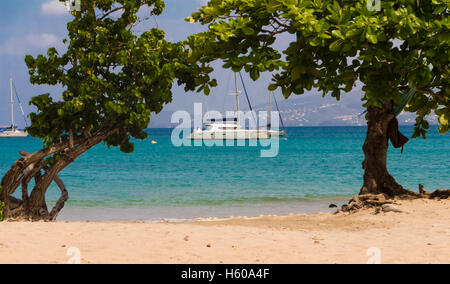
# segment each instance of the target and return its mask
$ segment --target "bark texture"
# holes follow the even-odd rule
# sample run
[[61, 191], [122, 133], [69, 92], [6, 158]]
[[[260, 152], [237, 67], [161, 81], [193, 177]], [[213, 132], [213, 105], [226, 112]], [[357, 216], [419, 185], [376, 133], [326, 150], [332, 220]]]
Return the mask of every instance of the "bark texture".
[[[73, 136], [67, 141], [62, 141], [58, 144], [41, 150], [31, 154], [24, 151], [20, 152], [22, 158], [16, 161], [9, 171], [4, 176], [1, 183], [3, 189], [0, 198], [5, 204], [3, 211], [3, 215], [6, 219], [13, 220], [26, 220], [35, 221], [40, 220], [51, 221], [55, 220], [65, 203], [69, 199], [67, 188], [58, 176], [59, 173], [81, 155], [116, 132], [116, 130], [109, 130], [105, 131], [99, 131], [92, 135]], [[45, 195], [52, 182], [55, 182], [61, 191], [61, 196], [54, 207], [49, 211], [46, 204]], [[21, 185], [22, 191], [22, 199], [17, 199], [12, 196]], [[51, 157], [57, 157], [56, 161], [50, 165], [47, 165], [46, 159]], [[30, 194], [28, 186], [33, 179], [36, 182]]]
[[[370, 206], [375, 206], [380, 195], [390, 198], [396, 197], [411, 198], [439, 198], [441, 199], [450, 197], [450, 190], [443, 190], [439, 189], [432, 193], [427, 193], [422, 185], [419, 185], [419, 193], [403, 188], [389, 173], [387, 169], [387, 155], [389, 144], [389, 138], [392, 137], [392, 122], [394, 118], [392, 100], [383, 104], [382, 108], [372, 107], [368, 107], [368, 126], [366, 139], [363, 148], [365, 159], [362, 165], [364, 172], [364, 181], [363, 186], [360, 191], [360, 197], [357, 202], [352, 202], [355, 204], [354, 208], [357, 209], [363, 205], [363, 207]], [[395, 147], [400, 147], [409, 140], [400, 133], [396, 133], [393, 143]], [[372, 199], [375, 195], [375, 201]]]
[[364, 172], [364, 181], [363, 186], [360, 192], [360, 195], [369, 194], [384, 194], [390, 197], [405, 195], [417, 195], [414, 192], [404, 189], [389, 173], [387, 169], [387, 153], [389, 145], [389, 125], [394, 118], [392, 101], [389, 101], [384, 104], [382, 108], [374, 107], [368, 107], [368, 126], [366, 139], [363, 148], [365, 159], [362, 165]]

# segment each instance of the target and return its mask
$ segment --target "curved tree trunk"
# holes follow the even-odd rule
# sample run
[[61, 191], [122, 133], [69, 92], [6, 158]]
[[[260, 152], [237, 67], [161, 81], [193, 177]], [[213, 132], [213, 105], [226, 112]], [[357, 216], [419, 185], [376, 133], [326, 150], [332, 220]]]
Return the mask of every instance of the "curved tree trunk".
[[[55, 220], [58, 214], [68, 199], [68, 192], [63, 182], [57, 175], [65, 168], [81, 155], [116, 132], [118, 130], [110, 130], [106, 131], [100, 131], [93, 135], [86, 135], [75, 138], [36, 152], [32, 154], [22, 151], [20, 153], [23, 157], [17, 161], [5, 175], [1, 181], [2, 191], [0, 198], [5, 204], [3, 211], [3, 215], [6, 219], [27, 220], [45, 220], [50, 221]], [[55, 182], [61, 190], [61, 196], [54, 207], [50, 212], [47, 207], [45, 197], [47, 191], [52, 182]], [[50, 167], [45, 166], [45, 159], [54, 155], [58, 155], [61, 157]], [[19, 186], [22, 186], [22, 200], [17, 199], [12, 196]], [[36, 184], [30, 194], [28, 194], [28, 184], [33, 178]]]
[[368, 126], [366, 139], [363, 148], [365, 159], [362, 165], [364, 172], [364, 183], [359, 195], [368, 194], [384, 194], [390, 197], [414, 193], [403, 188], [389, 173], [387, 169], [387, 153], [389, 145], [388, 129], [391, 121], [394, 118], [392, 102], [386, 102], [382, 108], [374, 107], [373, 106], [368, 108]]

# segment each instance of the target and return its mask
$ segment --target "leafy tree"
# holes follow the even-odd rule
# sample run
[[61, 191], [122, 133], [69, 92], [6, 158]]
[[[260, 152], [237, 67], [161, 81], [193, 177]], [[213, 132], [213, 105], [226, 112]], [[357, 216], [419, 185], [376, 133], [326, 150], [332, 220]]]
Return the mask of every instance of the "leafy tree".
[[[150, 121], [152, 112], [160, 112], [165, 104], [171, 102], [173, 81], [177, 79], [179, 85], [184, 84], [187, 90], [192, 90], [198, 85], [195, 81], [195, 74], [202, 78], [196, 65], [187, 63], [188, 52], [183, 43], [172, 43], [165, 40], [164, 31], [154, 28], [142, 33], [133, 32], [133, 28], [144, 21], [163, 12], [164, 2], [160, 0], [82, 0], [81, 11], [72, 12], [73, 20], [67, 24], [68, 35], [69, 39], [66, 52], [60, 55], [55, 48], [50, 48], [46, 55], [26, 56], [25, 61], [29, 69], [31, 83], [35, 84], [60, 85], [64, 87], [61, 100], [54, 100], [48, 93], [31, 98], [30, 104], [37, 108], [37, 112], [30, 115], [31, 125], [27, 130], [31, 135], [43, 139], [44, 149], [31, 154], [22, 151], [23, 157], [17, 161], [1, 180], [2, 191], [0, 201], [6, 203], [2, 214], [7, 218], [21, 218], [54, 220], [68, 198], [67, 191], [57, 175], [77, 158], [95, 145], [105, 142], [108, 147], [117, 146], [123, 152], [132, 153], [134, 146], [130, 138], [145, 139], [148, 135], [144, 132]], [[55, 207], [49, 213], [45, 199], [46, 191], [54, 180], [61, 189], [62, 195]], [[21, 186], [23, 199], [19, 200], [11, 196]], [[150, 11], [146, 18], [138, 18], [138, 11]], [[33, 178], [36, 184], [29, 195], [28, 185]], [[210, 78], [204, 78], [203, 81], [208, 82]]]
[[[416, 1], [412, 0], [381, 0], [381, 9], [377, 11], [371, 7], [373, 1], [361, 0], [211, 0], [186, 20], [209, 26], [206, 31], [189, 37], [189, 43], [192, 49], [192, 59], [205, 64], [221, 58], [224, 62], [224, 68], [231, 68], [234, 72], [243, 69], [256, 81], [262, 72], [274, 72], [273, 81], [268, 87], [272, 91], [280, 88], [286, 99], [292, 94], [302, 95], [307, 90], [316, 89], [324, 95], [329, 94], [339, 100], [342, 93], [351, 91], [359, 81], [362, 85], [364, 106], [367, 110], [368, 130], [363, 149], [365, 156], [363, 164], [364, 182], [361, 193], [385, 194], [391, 196], [414, 193], [403, 188], [387, 171], [388, 130], [394, 115], [393, 108], [402, 103], [402, 93], [415, 87], [416, 93], [404, 110], [417, 114], [414, 137], [425, 136], [430, 126], [425, 117], [433, 111], [439, 118], [439, 132], [445, 133], [449, 131], [450, 107], [449, 64], [450, 52], [449, 0]], [[281, 34], [290, 34], [293, 39], [282, 54], [273, 46]]]

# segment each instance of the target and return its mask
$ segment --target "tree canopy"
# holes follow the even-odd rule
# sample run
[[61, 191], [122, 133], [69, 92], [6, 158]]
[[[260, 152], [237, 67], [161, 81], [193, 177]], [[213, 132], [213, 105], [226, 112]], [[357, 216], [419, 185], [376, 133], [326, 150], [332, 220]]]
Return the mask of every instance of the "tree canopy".
[[[198, 73], [195, 65], [187, 64], [188, 52], [183, 43], [174, 43], [166, 41], [164, 32], [156, 27], [139, 34], [133, 31], [134, 27], [146, 20], [153, 20], [152, 16], [161, 14], [164, 8], [164, 2], [160, 0], [82, 0], [80, 12], [73, 11], [73, 19], [67, 26], [69, 41], [63, 40], [68, 44], [66, 53], [60, 55], [54, 47], [47, 51], [47, 55], [27, 56], [26, 63], [29, 69], [31, 83], [36, 84], [60, 85], [65, 89], [60, 100], [55, 100], [48, 94], [33, 97], [30, 103], [37, 108], [37, 112], [30, 115], [32, 125], [27, 129], [31, 135], [43, 139], [47, 147], [64, 140], [68, 140], [70, 133], [78, 134], [91, 133], [104, 129], [117, 129], [116, 133], [106, 139], [108, 146], [119, 146], [123, 152], [133, 152], [133, 145], [130, 141], [131, 137], [142, 139], [148, 136], [143, 130], [148, 127], [152, 112], [161, 112], [163, 105], [171, 102], [173, 81], [177, 79], [179, 84], [185, 84], [187, 91], [195, 88], [194, 74]], [[138, 14], [146, 13], [144, 18]]]
[[[97, 144], [104, 142], [109, 146], [119, 146], [121, 151], [128, 153], [133, 151], [134, 147], [131, 138], [144, 139], [148, 136], [144, 130], [148, 127], [152, 112], [160, 112], [164, 105], [172, 101], [172, 87], [175, 80], [187, 90], [194, 90], [198, 87], [207, 88], [214, 85], [214, 81], [204, 74], [205, 69], [188, 61], [190, 52], [183, 42], [170, 42], [166, 40], [164, 32], [153, 25], [144, 32], [137, 32], [134, 28], [147, 22], [144, 28], [148, 28], [154, 16], [160, 15], [164, 8], [164, 2], [160, 0], [82, 0], [81, 10], [72, 12], [73, 19], [67, 25], [68, 39], [64, 40], [67, 48], [62, 55], [54, 48], [49, 48], [46, 55], [26, 56], [25, 61], [29, 71], [31, 84], [61, 85], [64, 90], [60, 98], [55, 99], [49, 94], [43, 94], [32, 98], [30, 104], [36, 107], [37, 111], [30, 114], [31, 126], [26, 129], [31, 135], [42, 139], [44, 144], [42, 149], [34, 153], [21, 152], [22, 158], [17, 160], [1, 181], [0, 204], [4, 203], [5, 207], [2, 213], [7, 218], [24, 218], [54, 220], [68, 198], [67, 190], [57, 175], [66, 167], [81, 155]], [[46, 206], [45, 195], [48, 188], [54, 180], [61, 190], [61, 196], [54, 208], [50, 212]], [[12, 196], [20, 185], [22, 189], [22, 199], [19, 200]], [[28, 185], [34, 178], [35, 184], [31, 193], [28, 192]]]
[[[392, 100], [397, 104], [401, 104], [403, 92], [415, 87], [417, 92], [404, 110], [417, 114], [414, 137], [425, 136], [429, 124], [425, 117], [433, 111], [438, 117], [440, 133], [445, 133], [449, 131], [450, 107], [449, 65], [450, 53], [450, 43], [449, 0], [416, 1], [412, 0], [383, 0], [379, 11], [368, 9], [368, 0], [210, 0], [208, 4], [191, 15], [187, 21], [208, 25], [208, 30], [189, 37], [189, 44], [193, 50], [191, 57], [205, 64], [221, 58], [224, 62], [223, 67], [238, 71], [244, 68], [256, 81], [262, 72], [274, 72], [272, 84], [267, 87], [272, 91], [280, 87], [285, 98], [293, 94], [299, 95], [315, 88], [324, 95], [329, 94], [339, 100], [342, 92], [350, 92], [360, 81], [364, 95], [362, 99], [365, 107], [374, 106], [380, 107], [387, 101]], [[285, 50], [280, 52], [274, 46], [281, 34], [290, 34], [293, 39]]]

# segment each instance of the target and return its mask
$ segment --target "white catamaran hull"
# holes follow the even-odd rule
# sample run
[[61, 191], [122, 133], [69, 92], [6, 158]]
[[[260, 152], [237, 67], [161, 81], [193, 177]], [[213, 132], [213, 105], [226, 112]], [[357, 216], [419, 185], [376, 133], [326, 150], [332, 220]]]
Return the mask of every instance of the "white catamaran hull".
[[17, 130], [13, 131], [7, 130], [8, 131], [0, 132], [0, 138], [23, 138], [28, 136], [28, 133], [26, 132]]
[[[285, 130], [278, 131], [269, 129], [270, 127], [263, 129], [247, 129], [241, 128], [240, 117], [239, 98], [240, 92], [238, 88], [237, 73], [235, 73], [235, 84], [236, 90], [234, 94], [236, 97], [236, 110], [237, 118], [232, 118], [228, 117], [222, 118], [213, 118], [209, 119], [204, 129], [197, 128], [189, 135], [188, 139], [193, 140], [257, 140], [270, 139], [273, 137], [280, 137], [285, 135]], [[247, 98], [249, 105], [251, 111], [252, 109], [249, 99]], [[269, 94], [269, 103], [271, 107], [270, 94]], [[242, 84], [244, 83], [241, 75]]]
[[258, 140], [269, 139], [272, 137], [279, 137], [284, 135], [284, 131], [264, 130], [251, 130], [243, 129], [219, 131], [207, 131], [195, 129], [189, 137], [190, 140]]
[[6, 131], [0, 132], [0, 138], [20, 138], [27, 137], [28, 135], [28, 133], [23, 131], [18, 131], [20, 130], [12, 131], [8, 130]]

